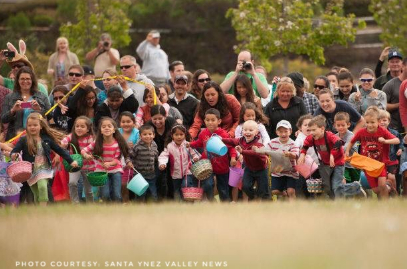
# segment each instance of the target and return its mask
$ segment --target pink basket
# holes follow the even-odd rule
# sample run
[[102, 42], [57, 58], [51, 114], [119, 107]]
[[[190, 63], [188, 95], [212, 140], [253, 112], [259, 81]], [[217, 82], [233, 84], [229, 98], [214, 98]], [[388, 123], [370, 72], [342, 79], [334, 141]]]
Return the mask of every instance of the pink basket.
[[189, 201], [202, 200], [203, 194], [203, 188], [200, 188], [200, 180], [198, 180], [198, 187], [186, 187], [181, 189], [183, 196], [184, 200]]
[[12, 180], [14, 182], [18, 183], [22, 183], [26, 181], [31, 177], [32, 173], [32, 165], [30, 162], [26, 161], [22, 161], [20, 155], [20, 161], [13, 162], [7, 169], [7, 173]]

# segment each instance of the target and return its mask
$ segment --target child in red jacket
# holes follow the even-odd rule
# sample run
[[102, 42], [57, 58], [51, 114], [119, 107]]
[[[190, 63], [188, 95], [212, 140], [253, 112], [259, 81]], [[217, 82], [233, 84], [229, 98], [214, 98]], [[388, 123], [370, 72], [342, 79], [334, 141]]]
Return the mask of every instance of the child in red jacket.
[[236, 146], [236, 150], [243, 155], [244, 162], [246, 166], [244, 170], [242, 191], [247, 194], [250, 199], [253, 199], [255, 195], [253, 188], [254, 182], [257, 181], [257, 197], [266, 200], [270, 197], [269, 191], [267, 169], [267, 158], [265, 155], [261, 155], [255, 152], [253, 147], [260, 148], [265, 146], [259, 141], [260, 137], [259, 135], [258, 124], [252, 120], [248, 120], [243, 125], [243, 136], [239, 139], [222, 139], [227, 144]]
[[221, 156], [214, 155], [213, 153], [208, 153], [206, 149], [206, 144], [213, 134], [215, 134], [223, 138], [230, 138], [229, 134], [223, 129], [219, 128], [221, 121], [220, 116], [220, 112], [216, 109], [211, 108], [206, 111], [204, 120], [206, 127], [199, 135], [197, 140], [186, 145], [195, 148], [205, 148], [201, 158], [202, 159], [210, 159], [213, 170], [213, 175], [204, 181], [203, 182], [202, 186], [209, 200], [213, 200], [213, 191], [214, 183], [213, 176], [216, 175], [218, 192], [221, 201], [230, 201], [229, 194], [229, 187], [228, 183], [229, 177], [229, 156], [231, 157], [230, 166], [236, 166], [236, 150], [232, 147], [228, 147], [228, 154]]

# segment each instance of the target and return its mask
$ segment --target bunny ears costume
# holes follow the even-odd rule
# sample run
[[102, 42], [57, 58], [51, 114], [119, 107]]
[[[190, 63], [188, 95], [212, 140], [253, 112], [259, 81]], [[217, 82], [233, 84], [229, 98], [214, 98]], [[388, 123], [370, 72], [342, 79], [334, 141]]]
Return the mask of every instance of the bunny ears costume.
[[22, 62], [32, 69], [33, 71], [34, 69], [31, 63], [28, 59], [25, 54], [26, 50], [26, 45], [24, 41], [20, 39], [19, 44], [19, 48], [20, 52], [18, 52], [16, 48], [9, 42], [7, 44], [8, 49], [15, 52], [15, 57], [12, 59], [11, 60], [7, 59], [6, 61], [9, 65], [11, 68], [13, 64], [18, 62]]

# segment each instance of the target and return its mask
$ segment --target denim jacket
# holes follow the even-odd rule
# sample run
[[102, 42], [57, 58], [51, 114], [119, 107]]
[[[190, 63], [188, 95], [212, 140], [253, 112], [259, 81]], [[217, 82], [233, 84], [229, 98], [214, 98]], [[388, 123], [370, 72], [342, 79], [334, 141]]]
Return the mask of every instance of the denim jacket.
[[[44, 153], [49, 165], [53, 165], [51, 164], [51, 160], [50, 153], [51, 155], [51, 150], [57, 153], [58, 154], [65, 160], [70, 164], [74, 161], [73, 160], [70, 156], [68, 152], [60, 147], [54, 140], [47, 135], [41, 135], [41, 139], [43, 150], [44, 148]], [[31, 155], [28, 150], [27, 139], [25, 136], [21, 138], [11, 152], [10, 155], [14, 153], [20, 153], [21, 150], [22, 152], [22, 159], [29, 162], [34, 163], [35, 159], [35, 155]]]

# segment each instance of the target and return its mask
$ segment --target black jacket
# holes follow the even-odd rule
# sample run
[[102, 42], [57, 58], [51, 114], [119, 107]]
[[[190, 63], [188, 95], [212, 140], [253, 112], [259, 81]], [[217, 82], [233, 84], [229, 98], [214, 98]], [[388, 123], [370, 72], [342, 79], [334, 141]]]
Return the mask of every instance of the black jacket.
[[[139, 104], [137, 100], [134, 95], [135, 94], [131, 94], [127, 97], [124, 97], [124, 99], [120, 107], [119, 108], [119, 114], [125, 111], [128, 111], [132, 113], [136, 113], [139, 106]], [[99, 120], [103, 117], [111, 117], [110, 109], [109, 108], [106, 102], [98, 106], [95, 114], [94, 125], [96, 130], [98, 128]], [[128, 90], [132, 93], [131, 89]]]
[[276, 138], [277, 136], [276, 131], [276, 127], [279, 121], [284, 120], [289, 121], [292, 127], [292, 133], [290, 137], [295, 141], [295, 132], [298, 130], [296, 126], [298, 119], [303, 115], [308, 114], [304, 103], [302, 99], [296, 96], [291, 98], [289, 105], [286, 109], [282, 108], [278, 101], [278, 97], [274, 98], [271, 102], [268, 103], [265, 109], [265, 113], [269, 120], [269, 125], [267, 126], [267, 130], [269, 134], [271, 139]]
[[[57, 153], [58, 154], [65, 160], [70, 164], [74, 161], [73, 160], [70, 156], [68, 152], [60, 147], [54, 140], [47, 135], [41, 135], [42, 145], [44, 152], [45, 155], [49, 165], [52, 165], [51, 156], [50, 158], [51, 150]], [[11, 152], [10, 155], [14, 153], [20, 153], [20, 151], [23, 151], [22, 158], [25, 162], [26, 161], [33, 163], [35, 162], [35, 155], [30, 155], [28, 149], [27, 143], [27, 139], [25, 136], [20, 138], [20, 139], [16, 145]]]
[[191, 95], [188, 95], [187, 99], [181, 100], [177, 105], [177, 103], [174, 96], [174, 98], [169, 98], [168, 103], [169, 105], [178, 109], [182, 115], [183, 117], [183, 124], [187, 129], [187, 131], [192, 124], [193, 123], [197, 108], [199, 104], [199, 102], [196, 98]]

